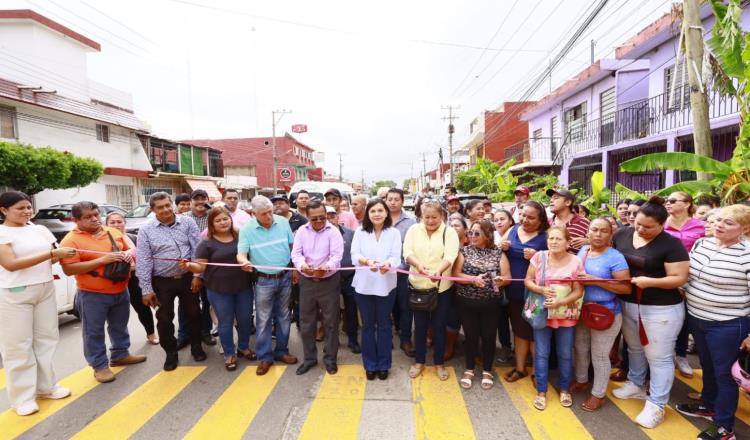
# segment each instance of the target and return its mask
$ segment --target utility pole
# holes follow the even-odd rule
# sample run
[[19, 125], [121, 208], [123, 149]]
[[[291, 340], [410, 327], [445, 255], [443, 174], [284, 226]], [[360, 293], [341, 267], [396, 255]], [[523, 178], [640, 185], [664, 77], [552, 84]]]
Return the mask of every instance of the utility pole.
[[454, 107], [450, 105], [441, 107], [445, 110], [448, 110], [448, 116], [441, 119], [449, 121], [448, 129], [448, 133], [450, 164], [449, 168], [450, 172], [450, 177], [449, 182], [452, 187], [453, 185], [454, 176], [453, 151], [453, 135], [455, 128], [453, 124], [453, 120], [458, 118], [458, 116], [454, 116], [453, 111], [461, 108], [458, 106]]
[[342, 153], [338, 153], [339, 159], [339, 181], [342, 182], [343, 182], [342, 171], [343, 166], [342, 157]]
[[426, 166], [426, 154], [424, 151], [422, 154], [423, 167], [422, 182], [422, 191], [427, 185]]
[[[687, 69], [690, 88], [690, 99], [693, 122], [694, 149], [696, 154], [708, 157], [713, 157], [712, 142], [708, 111], [707, 91], [701, 76], [704, 51], [703, 28], [699, 13], [700, 7], [698, 0], [683, 0], [683, 12], [682, 31], [684, 39], [685, 53], [685, 68]], [[697, 180], [707, 180], [711, 178], [711, 173], [698, 173]], [[682, 94], [682, 89], [676, 92]]]
[[595, 60], [595, 40], [591, 39], [590, 44], [590, 63], [593, 64], [594, 64]]
[[[291, 110], [281, 109], [283, 110], [272, 110], [272, 147], [273, 169], [273, 195], [275, 196], [277, 192], [277, 169], [278, 161], [276, 147], [276, 140], [275, 129], [276, 125], [281, 119], [286, 114], [291, 113]], [[278, 121], [276, 117], [277, 113], [279, 116]]]

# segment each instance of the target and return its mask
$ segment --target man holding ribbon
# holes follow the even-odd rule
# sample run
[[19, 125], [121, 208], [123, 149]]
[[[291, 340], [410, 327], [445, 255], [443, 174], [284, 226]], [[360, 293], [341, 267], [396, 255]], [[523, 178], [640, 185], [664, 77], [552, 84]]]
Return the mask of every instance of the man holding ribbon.
[[344, 249], [344, 243], [339, 229], [327, 221], [326, 208], [319, 201], [312, 201], [308, 207], [309, 222], [297, 231], [292, 252], [292, 262], [302, 275], [300, 279], [300, 308], [301, 332], [304, 354], [304, 361], [296, 371], [297, 375], [304, 374], [317, 364], [317, 350], [315, 336], [318, 309], [321, 310], [323, 322], [326, 328], [325, 337], [324, 360], [326, 371], [332, 375], [337, 373], [337, 355], [339, 343], [338, 335], [340, 300], [340, 276], [337, 270], [340, 266]]

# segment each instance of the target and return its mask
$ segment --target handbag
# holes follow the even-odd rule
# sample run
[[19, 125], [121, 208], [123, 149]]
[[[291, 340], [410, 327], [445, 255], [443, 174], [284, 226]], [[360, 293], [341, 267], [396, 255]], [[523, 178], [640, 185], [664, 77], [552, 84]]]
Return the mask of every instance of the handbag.
[[[544, 306], [545, 296], [533, 292], [526, 288], [525, 295], [524, 305], [522, 313], [523, 318], [528, 322], [533, 329], [538, 330], [545, 328], [547, 325], [547, 314]], [[542, 282], [542, 286], [544, 286], [546, 282], [546, 266], [547, 254], [543, 250], [540, 254], [541, 263], [540, 266], [540, 273]]]
[[[426, 289], [420, 289], [414, 288], [409, 282], [409, 305], [412, 311], [424, 311], [429, 312], [433, 311], [437, 308], [440, 283], [443, 280], [439, 280], [437, 287]], [[447, 227], [445, 225], [442, 237], [443, 243], [443, 255], [444, 257], [445, 242], [445, 238]]]
[[605, 330], [611, 327], [614, 321], [615, 315], [609, 308], [600, 304], [591, 302], [593, 303], [587, 303], [583, 305], [580, 318], [584, 325], [593, 330]]
[[[103, 277], [117, 283], [128, 280], [130, 273], [130, 263], [123, 261], [117, 261], [112, 263], [107, 264], [104, 269]], [[112, 252], [119, 252], [120, 250], [109, 231], [106, 231], [112, 246]]]

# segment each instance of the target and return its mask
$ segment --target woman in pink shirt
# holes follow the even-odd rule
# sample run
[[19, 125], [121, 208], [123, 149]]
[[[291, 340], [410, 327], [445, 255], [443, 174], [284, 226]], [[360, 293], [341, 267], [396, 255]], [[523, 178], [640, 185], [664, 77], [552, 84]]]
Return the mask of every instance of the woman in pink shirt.
[[[664, 231], [680, 240], [687, 251], [691, 251], [696, 241], [705, 236], [705, 227], [704, 222], [693, 217], [696, 208], [692, 196], [684, 192], [672, 192], [666, 200], [665, 206], [669, 215], [664, 226]], [[686, 320], [676, 340], [675, 351], [675, 363], [681, 375], [688, 378], [693, 377], [693, 370], [686, 359], [689, 335], [689, 330]]]

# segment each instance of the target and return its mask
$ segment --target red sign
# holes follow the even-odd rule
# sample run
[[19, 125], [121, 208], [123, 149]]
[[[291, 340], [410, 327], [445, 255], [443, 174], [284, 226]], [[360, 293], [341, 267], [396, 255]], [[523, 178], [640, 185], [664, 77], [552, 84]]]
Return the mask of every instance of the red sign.
[[282, 167], [277, 169], [278, 177], [281, 182], [291, 182], [295, 181], [295, 169], [291, 167]]
[[295, 133], [303, 133], [307, 132], [307, 125], [303, 124], [294, 124], [296, 125], [292, 125], [292, 132]]
[[323, 168], [314, 168], [316, 169], [312, 169], [308, 170], [307, 177], [308, 175], [308, 180], [313, 181], [322, 181], [323, 179]]

